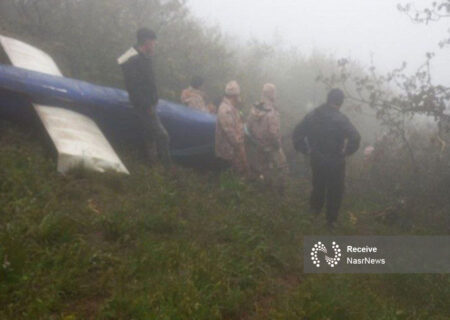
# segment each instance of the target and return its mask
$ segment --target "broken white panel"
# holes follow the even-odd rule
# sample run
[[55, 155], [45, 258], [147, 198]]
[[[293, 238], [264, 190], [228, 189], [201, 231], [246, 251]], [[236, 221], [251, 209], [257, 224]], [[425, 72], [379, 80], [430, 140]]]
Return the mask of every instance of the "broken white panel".
[[129, 174], [127, 170], [96, 124], [89, 118], [76, 112], [56, 107], [35, 105], [36, 109], [58, 152], [58, 171], [64, 173], [73, 168], [78, 167], [88, 168], [99, 172], [112, 171], [122, 172]]
[[[102, 172], [110, 170], [128, 174], [129, 173], [95, 122], [88, 117], [76, 112], [61, 108], [48, 106], [44, 106], [34, 104], [35, 109], [54, 144], [58, 153], [58, 171], [63, 173], [73, 168], [81, 166], [93, 170]], [[14, 66], [30, 70], [53, 75], [62, 76], [61, 72], [52, 58], [42, 51], [18, 40], [6, 37], [0, 35], [0, 42]]]
[[58, 67], [54, 61], [49, 55], [42, 51], [36, 48], [18, 40], [0, 35], [0, 42], [8, 56], [14, 66], [22, 68], [29, 70], [53, 75], [62, 76], [62, 74]]

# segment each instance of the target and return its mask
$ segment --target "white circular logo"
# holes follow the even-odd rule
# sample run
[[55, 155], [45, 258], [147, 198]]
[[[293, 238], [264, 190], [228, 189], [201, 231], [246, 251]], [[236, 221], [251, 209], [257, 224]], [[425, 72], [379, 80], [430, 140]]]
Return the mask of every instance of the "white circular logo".
[[334, 252], [334, 257], [332, 258], [328, 256], [328, 254], [327, 250], [325, 246], [322, 242], [318, 241], [313, 247], [311, 251], [311, 259], [314, 265], [318, 268], [320, 267], [320, 261], [318, 257], [318, 252], [323, 252], [325, 256], [325, 261], [333, 268], [337, 265], [341, 258], [341, 250], [339, 246], [336, 242], [332, 242], [332, 248]]

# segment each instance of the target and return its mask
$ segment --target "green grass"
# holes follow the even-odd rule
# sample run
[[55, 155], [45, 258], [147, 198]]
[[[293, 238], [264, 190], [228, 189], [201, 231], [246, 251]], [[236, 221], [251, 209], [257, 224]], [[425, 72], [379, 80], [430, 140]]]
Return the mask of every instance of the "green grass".
[[[448, 319], [450, 312], [448, 304], [450, 283], [448, 275], [305, 275], [302, 270], [302, 237], [308, 234], [327, 234], [323, 221], [310, 219], [307, 208], [308, 183], [294, 180], [284, 196], [277, 196], [257, 185], [245, 183], [231, 174], [202, 173], [180, 168], [176, 174], [167, 174], [160, 168], [150, 169], [132, 159], [126, 159], [132, 176], [90, 173], [79, 170], [66, 176], [56, 173], [55, 164], [35, 138], [35, 134], [2, 123], [0, 134], [0, 319], [281, 319]], [[399, 228], [374, 221], [369, 212], [379, 209], [379, 203], [349, 195], [342, 213], [341, 221], [336, 234], [386, 234], [409, 232]]]

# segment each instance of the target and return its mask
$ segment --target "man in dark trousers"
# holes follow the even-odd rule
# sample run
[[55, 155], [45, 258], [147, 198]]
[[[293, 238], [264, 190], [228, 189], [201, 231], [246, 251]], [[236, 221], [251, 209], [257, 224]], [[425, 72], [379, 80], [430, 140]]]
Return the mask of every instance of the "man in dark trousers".
[[146, 154], [151, 164], [154, 164], [157, 160], [158, 156], [164, 166], [170, 166], [171, 162], [169, 151], [169, 137], [156, 112], [156, 107], [159, 100], [152, 65], [152, 56], [154, 55], [156, 43], [156, 33], [148, 28], [143, 28], [137, 31], [137, 45], [131, 48], [118, 59], [118, 63], [121, 65], [126, 87], [138, 121], [143, 129], [145, 142]]
[[311, 210], [317, 215], [321, 212], [326, 198], [327, 225], [332, 228], [337, 219], [343, 196], [345, 180], [345, 157], [353, 154], [358, 150], [360, 143], [360, 135], [356, 129], [345, 115], [339, 111], [344, 101], [344, 93], [339, 89], [333, 89], [328, 93], [327, 102], [307, 114], [303, 120], [296, 127], [293, 134], [293, 141], [295, 149], [300, 152], [310, 156], [312, 171], [312, 181], [313, 189], [310, 200]]

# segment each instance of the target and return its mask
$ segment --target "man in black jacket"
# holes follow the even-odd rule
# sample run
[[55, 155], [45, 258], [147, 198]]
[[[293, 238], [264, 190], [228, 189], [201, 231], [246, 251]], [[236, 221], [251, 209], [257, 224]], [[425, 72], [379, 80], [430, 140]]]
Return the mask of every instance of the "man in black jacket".
[[313, 189], [310, 200], [311, 208], [314, 214], [319, 214], [322, 209], [326, 198], [327, 206], [326, 210], [328, 226], [332, 227], [337, 218], [341, 204], [344, 190], [345, 170], [345, 157], [353, 154], [358, 150], [360, 142], [360, 135], [356, 129], [345, 115], [339, 112], [344, 100], [344, 93], [339, 89], [333, 89], [328, 93], [327, 102], [306, 115], [304, 119], [298, 124], [293, 133], [293, 141], [295, 149], [302, 153], [310, 156], [313, 177], [312, 178]]
[[143, 28], [137, 31], [137, 45], [131, 48], [118, 59], [118, 62], [121, 66], [127, 91], [137, 117], [144, 131], [147, 155], [151, 164], [155, 163], [158, 155], [164, 166], [168, 166], [171, 162], [169, 151], [169, 137], [156, 112], [156, 107], [159, 100], [153, 71], [151, 58], [154, 54], [156, 43], [156, 35], [151, 29]]

